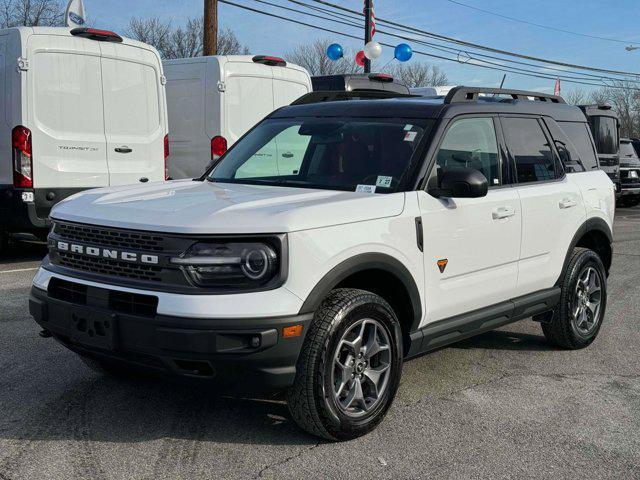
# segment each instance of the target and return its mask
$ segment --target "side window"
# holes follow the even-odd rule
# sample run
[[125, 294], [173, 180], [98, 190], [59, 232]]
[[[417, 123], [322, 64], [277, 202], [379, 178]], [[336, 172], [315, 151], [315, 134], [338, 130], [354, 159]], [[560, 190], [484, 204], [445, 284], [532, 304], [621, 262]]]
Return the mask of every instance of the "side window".
[[599, 168], [598, 161], [595, 151], [595, 147], [587, 123], [571, 122], [560, 122], [559, 126], [573, 142], [577, 149], [582, 163], [587, 171], [594, 170]]
[[508, 117], [503, 123], [503, 127], [508, 146], [515, 162], [518, 183], [527, 183], [552, 180], [558, 177], [555, 156], [538, 120], [534, 118]]
[[447, 131], [437, 154], [436, 161], [437, 168], [443, 170], [453, 167], [469, 167], [477, 169], [484, 174], [488, 181], [490, 186], [496, 186], [501, 184], [500, 165], [497, 142], [493, 119], [489, 117], [485, 118], [478, 118], [474, 117], [456, 120]]

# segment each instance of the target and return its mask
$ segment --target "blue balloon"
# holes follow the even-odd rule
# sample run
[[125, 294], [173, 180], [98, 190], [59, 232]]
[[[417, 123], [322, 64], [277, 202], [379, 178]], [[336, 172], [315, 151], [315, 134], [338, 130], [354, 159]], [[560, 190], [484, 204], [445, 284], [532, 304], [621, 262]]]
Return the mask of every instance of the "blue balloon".
[[334, 43], [334, 44], [329, 45], [326, 52], [329, 59], [336, 61], [343, 57], [344, 53], [343, 47], [339, 44]]
[[411, 46], [405, 43], [401, 43], [395, 47], [394, 56], [397, 60], [401, 62], [405, 62], [411, 59], [413, 52]]

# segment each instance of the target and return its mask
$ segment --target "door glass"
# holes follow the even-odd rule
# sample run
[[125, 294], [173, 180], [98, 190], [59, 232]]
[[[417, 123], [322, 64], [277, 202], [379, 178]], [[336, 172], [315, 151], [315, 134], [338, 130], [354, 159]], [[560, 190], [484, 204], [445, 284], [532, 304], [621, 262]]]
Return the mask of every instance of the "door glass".
[[576, 122], [560, 122], [559, 126], [573, 142], [578, 151], [580, 159], [587, 170], [591, 170], [598, 169], [598, 161], [594, 149], [592, 139], [587, 124]]
[[436, 158], [437, 168], [445, 170], [452, 167], [469, 167], [479, 170], [487, 179], [490, 186], [500, 185], [500, 167], [495, 129], [492, 118], [467, 118], [456, 121], [448, 130], [441, 145]]
[[611, 117], [601, 116], [591, 116], [588, 118], [593, 134], [598, 154], [611, 154], [613, 155], [618, 153], [618, 142], [617, 123], [615, 119]]
[[150, 66], [125, 61], [102, 58], [103, 72], [105, 115], [106, 134], [146, 136], [154, 132], [160, 128], [158, 92], [156, 71]]
[[513, 118], [506, 118], [503, 124], [508, 145], [516, 165], [518, 183], [526, 183], [556, 179], [556, 164], [554, 154], [544, 133], [537, 119], [533, 118]]
[[104, 135], [100, 58], [96, 56], [51, 52], [39, 52], [35, 55], [33, 72], [34, 92], [34, 108], [37, 121], [49, 131], [60, 132], [64, 135], [83, 134], [95, 134]]

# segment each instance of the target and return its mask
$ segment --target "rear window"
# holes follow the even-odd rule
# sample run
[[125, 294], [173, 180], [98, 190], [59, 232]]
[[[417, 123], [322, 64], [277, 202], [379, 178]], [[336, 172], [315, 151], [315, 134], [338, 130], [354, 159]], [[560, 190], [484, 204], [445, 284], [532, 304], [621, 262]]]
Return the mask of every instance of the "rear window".
[[159, 129], [160, 125], [158, 89], [158, 78], [155, 70], [150, 66], [126, 61], [103, 58], [102, 63], [104, 90], [106, 131], [111, 134], [130, 135], [148, 135]]
[[411, 161], [422, 137], [432, 128], [433, 120], [367, 119], [351, 118], [299, 118], [295, 119], [267, 119], [250, 132], [231, 149], [209, 175], [209, 180], [214, 182], [260, 184], [306, 188], [386, 193], [398, 191], [401, 187], [406, 174], [412, 165]]
[[617, 120], [611, 117], [599, 116], [590, 116], [588, 119], [593, 135], [598, 154], [609, 155], [614, 155], [618, 153], [619, 145], [617, 125]]
[[104, 116], [102, 104], [101, 62], [99, 57], [95, 56], [53, 52], [39, 52], [34, 56], [33, 81], [34, 110], [37, 123], [53, 132], [57, 132], [60, 137], [71, 134], [95, 134], [104, 135]]
[[587, 171], [597, 169], [599, 168], [598, 162], [591, 136], [587, 124], [576, 122], [562, 122], [558, 124], [562, 130], [575, 147], [576, 148], [581, 161]]

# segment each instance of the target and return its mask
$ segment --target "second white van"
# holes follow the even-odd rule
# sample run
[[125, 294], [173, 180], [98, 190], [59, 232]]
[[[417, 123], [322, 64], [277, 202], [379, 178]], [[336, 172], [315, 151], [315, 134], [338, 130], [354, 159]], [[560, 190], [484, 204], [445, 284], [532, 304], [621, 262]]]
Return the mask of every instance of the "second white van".
[[0, 30], [0, 250], [9, 233], [35, 233], [42, 237], [47, 231], [49, 213], [54, 204], [79, 191], [93, 188], [164, 180], [168, 150], [168, 126], [162, 65], [158, 52], [150, 45], [123, 38], [113, 32], [86, 28], [21, 27]]
[[[273, 111], [292, 102], [312, 90], [311, 80], [307, 70], [277, 57], [258, 55], [254, 56], [211, 56], [164, 61], [164, 70], [167, 77], [167, 98], [169, 118], [171, 158], [169, 164], [169, 176], [174, 179], [200, 177], [210, 163], [220, 157], [234, 143], [252, 127]], [[290, 153], [285, 150], [280, 153], [285, 164]], [[267, 154], [275, 154], [276, 148]]]

